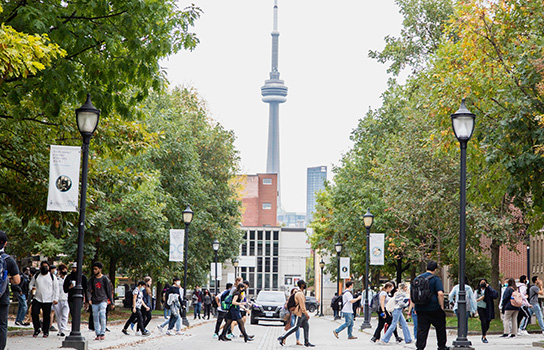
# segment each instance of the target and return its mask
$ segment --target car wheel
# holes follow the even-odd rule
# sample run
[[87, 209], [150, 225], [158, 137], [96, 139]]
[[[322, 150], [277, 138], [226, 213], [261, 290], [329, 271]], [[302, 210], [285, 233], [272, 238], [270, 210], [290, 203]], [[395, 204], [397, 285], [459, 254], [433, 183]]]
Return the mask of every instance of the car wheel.
[[309, 305], [308, 312], [312, 313], [315, 312], [316, 308], [314, 305], [311, 305], [310, 307]]
[[256, 320], [253, 314], [254, 313], [251, 313], [250, 320], [250, 324], [254, 325], [257, 324], [258, 324], [258, 320]]

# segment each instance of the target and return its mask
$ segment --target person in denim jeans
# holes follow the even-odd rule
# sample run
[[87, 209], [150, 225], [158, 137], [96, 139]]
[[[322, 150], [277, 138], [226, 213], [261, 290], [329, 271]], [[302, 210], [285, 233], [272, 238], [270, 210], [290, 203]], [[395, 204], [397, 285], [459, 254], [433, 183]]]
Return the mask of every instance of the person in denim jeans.
[[346, 289], [342, 295], [343, 305], [342, 312], [346, 321], [338, 328], [332, 331], [336, 338], [338, 338], [338, 333], [347, 327], [348, 339], [358, 339], [352, 333], [354, 320], [353, 305], [357, 301], [361, 300], [362, 295], [360, 295], [356, 298], [353, 298], [352, 290], [353, 288], [353, 282], [349, 280], [346, 284]]
[[102, 274], [103, 265], [99, 262], [95, 262], [93, 265], [93, 277], [90, 279], [88, 287], [91, 295], [90, 303], [92, 307], [94, 325], [96, 336], [95, 340], [105, 340], [106, 324], [106, 310], [109, 303], [114, 309], [113, 296], [110, 281], [106, 276]]
[[[533, 285], [530, 286], [528, 294], [528, 301], [530, 305], [529, 309], [529, 314], [531, 317], [534, 313], [540, 326], [544, 336], [544, 322], [541, 308], [538, 301], [539, 295], [544, 295], [543, 284], [542, 280], [539, 279], [538, 276], [533, 276], [532, 279]], [[520, 329], [525, 330], [530, 316], [529, 318], [524, 319], [522, 324], [520, 325]]]
[[[10, 297], [9, 288], [6, 284], [6, 288], [4, 292], [0, 297], [0, 350], [4, 350], [6, 346], [7, 341], [8, 319], [8, 310], [9, 312]], [[18, 285], [20, 281], [19, 269], [14, 259], [10, 256], [4, 253], [4, 249], [7, 243], [7, 235], [4, 231], [0, 231], [0, 250], [1, 258], [5, 260], [6, 264], [6, 268], [9, 276], [9, 281], [11, 284]]]
[[24, 321], [25, 316], [28, 308], [27, 305], [27, 297], [29, 289], [28, 290], [29, 282], [29, 267], [23, 268], [23, 272], [20, 276], [20, 280], [21, 280], [20, 284], [16, 286], [12, 284], [12, 291], [14, 295], [16, 295], [18, 303], [18, 309], [15, 321], [15, 325], [22, 326]]
[[399, 322], [402, 328], [406, 344], [410, 344], [412, 341], [408, 327], [405, 319], [403, 313], [403, 309], [409, 305], [410, 299], [408, 295], [408, 289], [406, 283], [401, 283], [397, 292], [395, 293], [394, 298], [395, 307], [392, 313], [392, 321], [382, 340], [383, 343], [387, 344], [391, 337]]

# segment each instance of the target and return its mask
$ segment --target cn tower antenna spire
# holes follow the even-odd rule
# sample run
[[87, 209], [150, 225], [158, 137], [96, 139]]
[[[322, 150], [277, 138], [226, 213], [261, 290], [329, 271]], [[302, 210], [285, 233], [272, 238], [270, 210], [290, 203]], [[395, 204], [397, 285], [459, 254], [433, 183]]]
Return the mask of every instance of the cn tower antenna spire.
[[269, 126], [268, 141], [267, 164], [267, 173], [277, 173], [278, 195], [278, 200], [277, 207], [281, 209], [280, 180], [280, 165], [279, 142], [279, 104], [286, 102], [288, 88], [284, 85], [284, 81], [279, 79], [280, 75], [278, 67], [279, 38], [278, 23], [278, 0], [274, 0], [273, 17], [273, 30], [271, 34], [272, 38], [272, 62], [271, 66], [270, 79], [266, 80], [264, 86], [261, 87], [262, 101], [269, 104]]

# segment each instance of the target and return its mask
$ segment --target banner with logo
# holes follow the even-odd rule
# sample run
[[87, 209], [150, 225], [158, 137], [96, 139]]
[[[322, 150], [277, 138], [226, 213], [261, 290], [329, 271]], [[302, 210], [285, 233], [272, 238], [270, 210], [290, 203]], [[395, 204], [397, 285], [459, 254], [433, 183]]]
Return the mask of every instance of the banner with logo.
[[50, 154], [50, 166], [49, 187], [47, 205], [47, 211], [78, 212], [78, 195], [81, 152], [81, 147], [71, 146], [63, 146], [51, 145]]
[[350, 258], [348, 257], [341, 257], [340, 260], [340, 278], [342, 279], [346, 279], [350, 278]]
[[[222, 280], [222, 263], [217, 263], [217, 280], [220, 281]], [[211, 280], [215, 280], [215, 263], [211, 263]]]
[[179, 262], [183, 261], [184, 253], [184, 234], [185, 234], [183, 229], [170, 229], [170, 248], [169, 261], [179, 261]]
[[370, 234], [370, 265], [384, 265], [384, 234]]

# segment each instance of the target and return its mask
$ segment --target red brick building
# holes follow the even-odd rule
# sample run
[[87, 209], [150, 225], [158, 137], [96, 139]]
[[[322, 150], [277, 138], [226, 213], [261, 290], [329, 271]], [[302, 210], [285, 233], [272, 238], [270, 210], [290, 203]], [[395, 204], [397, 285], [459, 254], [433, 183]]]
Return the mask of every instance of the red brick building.
[[242, 226], [247, 227], [278, 226], [277, 217], [277, 200], [278, 196], [277, 189], [277, 174], [258, 174], [254, 175], [241, 175], [238, 180], [242, 187], [242, 201], [243, 205]]

